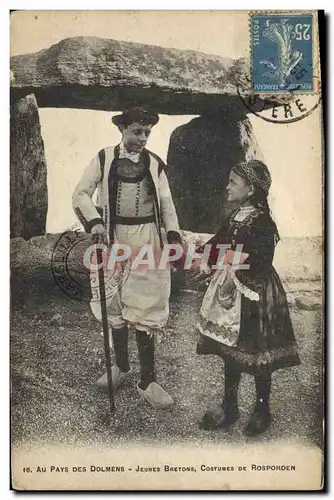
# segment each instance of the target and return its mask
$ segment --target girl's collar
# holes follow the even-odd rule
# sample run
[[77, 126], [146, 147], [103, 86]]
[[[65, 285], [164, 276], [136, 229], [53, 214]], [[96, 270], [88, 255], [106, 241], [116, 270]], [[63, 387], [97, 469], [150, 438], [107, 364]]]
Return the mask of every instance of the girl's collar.
[[234, 215], [233, 220], [237, 222], [243, 222], [252, 214], [258, 211], [259, 210], [255, 207], [251, 205], [249, 206], [242, 206], [236, 211]]
[[257, 209], [252, 205], [248, 205], [244, 207], [243, 206], [239, 207], [238, 212], [247, 213], [247, 214], [254, 211], [255, 210]]

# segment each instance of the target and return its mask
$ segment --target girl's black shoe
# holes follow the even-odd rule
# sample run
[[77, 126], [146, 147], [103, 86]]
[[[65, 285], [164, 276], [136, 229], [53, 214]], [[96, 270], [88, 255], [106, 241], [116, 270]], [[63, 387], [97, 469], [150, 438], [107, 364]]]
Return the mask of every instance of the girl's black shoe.
[[199, 428], [205, 430], [216, 430], [220, 429], [227, 430], [236, 422], [240, 415], [238, 408], [236, 405], [227, 408], [226, 411], [221, 410], [218, 412], [211, 411], [207, 411], [204, 415], [202, 419], [199, 423]]
[[268, 405], [258, 402], [255, 406], [253, 413], [243, 433], [249, 437], [254, 436], [261, 434], [266, 431], [269, 427], [271, 423], [271, 416]]

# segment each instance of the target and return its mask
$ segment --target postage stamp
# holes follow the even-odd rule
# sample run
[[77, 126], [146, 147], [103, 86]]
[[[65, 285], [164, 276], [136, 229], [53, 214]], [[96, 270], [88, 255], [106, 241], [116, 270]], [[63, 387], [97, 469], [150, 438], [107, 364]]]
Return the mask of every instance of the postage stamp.
[[306, 93], [315, 91], [314, 70], [315, 65], [313, 15], [309, 14], [291, 13], [278, 14], [266, 13], [251, 13], [250, 18], [251, 40], [251, 65], [253, 90], [263, 93], [273, 92], [280, 93], [295, 91]]

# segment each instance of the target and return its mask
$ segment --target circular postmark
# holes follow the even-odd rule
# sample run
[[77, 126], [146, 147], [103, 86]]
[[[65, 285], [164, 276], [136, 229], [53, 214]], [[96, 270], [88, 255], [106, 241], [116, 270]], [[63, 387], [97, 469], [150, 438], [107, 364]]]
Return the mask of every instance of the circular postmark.
[[288, 88], [284, 93], [279, 90], [265, 93], [256, 92], [254, 90], [251, 78], [247, 78], [244, 83], [237, 86], [237, 92], [240, 99], [245, 107], [249, 112], [265, 121], [272, 123], [287, 124], [297, 122], [309, 116], [319, 105], [321, 101], [321, 93], [306, 93], [301, 92], [300, 88]]
[[103, 266], [104, 272], [104, 290], [106, 299], [111, 297], [118, 293], [127, 280], [129, 276], [131, 268], [131, 258], [121, 262], [114, 262], [110, 266], [110, 249], [104, 245], [100, 245], [102, 252], [103, 262], [99, 265], [96, 259], [96, 245], [92, 244], [90, 239], [86, 234], [79, 231], [65, 231], [57, 240], [52, 253], [51, 264], [51, 271], [56, 284], [66, 295], [73, 299], [86, 302], [99, 301], [101, 296], [101, 289], [98, 274], [98, 268]]

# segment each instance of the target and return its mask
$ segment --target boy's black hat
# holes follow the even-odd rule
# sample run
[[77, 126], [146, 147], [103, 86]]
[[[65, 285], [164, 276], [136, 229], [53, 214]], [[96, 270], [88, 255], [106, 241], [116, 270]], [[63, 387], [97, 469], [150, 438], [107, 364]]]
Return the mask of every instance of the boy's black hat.
[[123, 113], [119, 115], [112, 117], [112, 122], [117, 126], [122, 125], [126, 127], [133, 123], [139, 123], [142, 125], [151, 125], [153, 126], [157, 124], [159, 120], [159, 116], [148, 109], [143, 107], [136, 107], [131, 109], [123, 111]]

